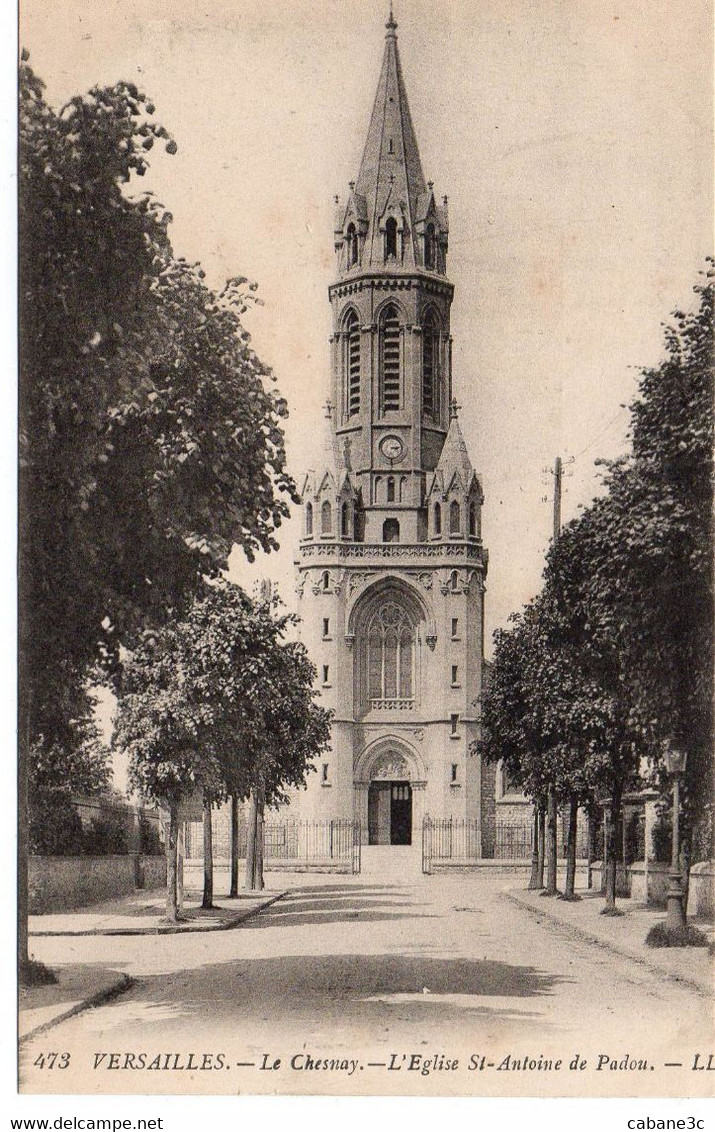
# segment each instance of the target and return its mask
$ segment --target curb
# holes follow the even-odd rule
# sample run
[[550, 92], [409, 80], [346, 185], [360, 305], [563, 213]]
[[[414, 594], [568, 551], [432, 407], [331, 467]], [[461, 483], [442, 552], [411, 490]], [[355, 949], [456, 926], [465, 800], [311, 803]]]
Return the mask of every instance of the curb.
[[65, 931], [53, 930], [28, 932], [32, 938], [62, 937], [69, 938], [95, 936], [146, 936], [203, 933], [228, 930], [249, 919], [284, 897], [288, 889], [260, 903], [247, 911], [237, 912], [227, 919], [214, 922], [190, 922], [171, 924], [157, 924], [151, 927], [134, 929], [128, 928], [100, 928], [77, 931]]
[[612, 942], [568, 921], [562, 919], [545, 909], [537, 908], [508, 890], [503, 890], [501, 895], [522, 909], [536, 916], [542, 916], [565, 933], [629, 959], [647, 968], [662, 977], [697, 991], [699, 995], [709, 998], [712, 992], [697, 981], [686, 976], [674, 973], [638, 953], [628, 949], [624, 946], [615, 946]]
[[20, 1045], [66, 1020], [87, 1010], [107, 1003], [135, 985], [135, 980], [124, 973], [111, 985], [81, 1001], [49, 1020], [40, 1024], [21, 1036], [18, 1041]]

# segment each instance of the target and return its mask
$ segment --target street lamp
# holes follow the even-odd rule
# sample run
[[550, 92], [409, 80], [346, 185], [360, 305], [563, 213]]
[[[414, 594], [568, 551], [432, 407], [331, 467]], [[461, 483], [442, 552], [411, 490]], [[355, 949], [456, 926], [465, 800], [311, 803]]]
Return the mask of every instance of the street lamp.
[[685, 772], [687, 753], [668, 742], [664, 749], [664, 759], [667, 772], [673, 778], [672, 843], [671, 868], [669, 875], [669, 885], [666, 897], [667, 905], [666, 927], [669, 932], [683, 931], [686, 925], [683, 901], [684, 895], [680, 865], [679, 825], [680, 805], [680, 776]]

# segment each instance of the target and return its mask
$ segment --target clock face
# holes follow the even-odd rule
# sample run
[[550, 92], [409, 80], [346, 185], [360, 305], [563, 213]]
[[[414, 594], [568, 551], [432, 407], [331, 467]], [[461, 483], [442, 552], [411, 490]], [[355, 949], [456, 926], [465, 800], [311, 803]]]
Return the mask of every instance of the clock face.
[[381, 442], [380, 448], [383, 455], [389, 460], [393, 461], [397, 460], [403, 455], [404, 449], [403, 443], [399, 437], [393, 435], [385, 437]]

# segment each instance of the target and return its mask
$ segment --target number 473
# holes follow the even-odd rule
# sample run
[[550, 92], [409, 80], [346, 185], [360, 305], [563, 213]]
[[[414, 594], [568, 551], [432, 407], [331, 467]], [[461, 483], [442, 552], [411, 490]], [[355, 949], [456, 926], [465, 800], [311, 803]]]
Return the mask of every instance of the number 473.
[[38, 1055], [33, 1064], [40, 1069], [52, 1069], [54, 1068], [63, 1069], [68, 1067], [70, 1063], [70, 1054], [67, 1052], [57, 1053], [59, 1052], [51, 1052]]

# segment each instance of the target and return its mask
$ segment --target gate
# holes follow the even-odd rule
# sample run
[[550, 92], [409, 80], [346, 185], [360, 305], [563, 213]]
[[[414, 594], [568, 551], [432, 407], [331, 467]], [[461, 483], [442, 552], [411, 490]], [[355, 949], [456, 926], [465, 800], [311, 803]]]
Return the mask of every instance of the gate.
[[362, 834], [361, 823], [355, 820], [352, 824], [352, 853], [351, 857], [352, 869], [352, 874], [359, 874], [361, 871], [361, 852]]
[[422, 833], [422, 872], [426, 874], [431, 874], [432, 870], [432, 822], [428, 814], [423, 820]]

